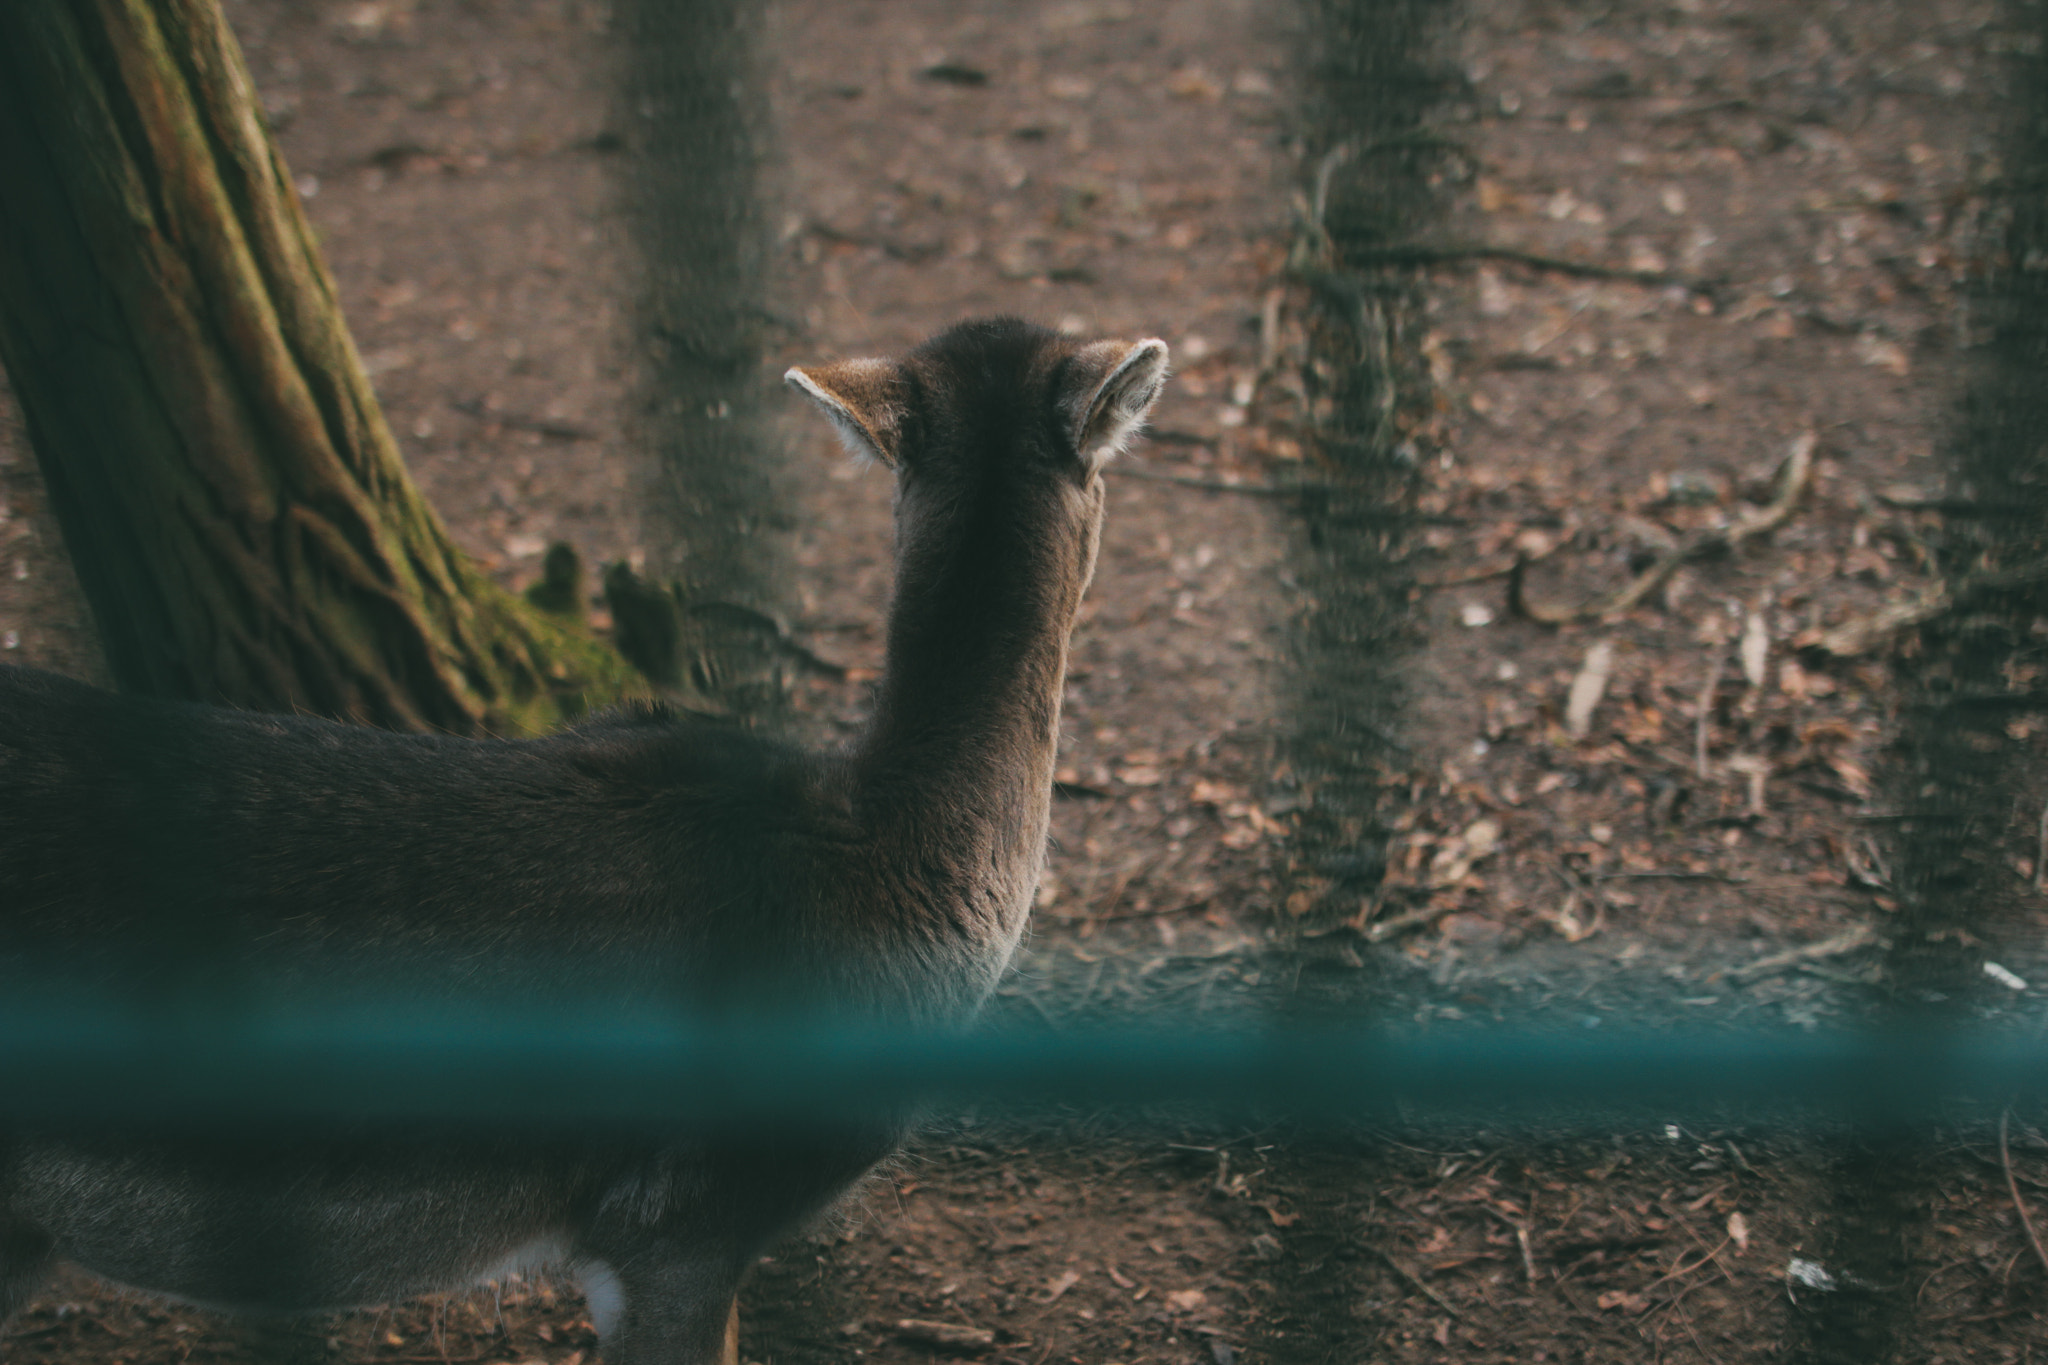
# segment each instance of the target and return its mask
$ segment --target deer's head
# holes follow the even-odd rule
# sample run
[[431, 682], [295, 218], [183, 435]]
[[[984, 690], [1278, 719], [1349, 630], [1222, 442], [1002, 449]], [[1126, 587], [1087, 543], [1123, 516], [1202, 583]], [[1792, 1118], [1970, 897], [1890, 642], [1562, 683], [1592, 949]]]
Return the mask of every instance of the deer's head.
[[788, 370], [785, 379], [821, 407], [849, 452], [893, 468], [902, 482], [953, 484], [974, 478], [990, 462], [1000, 462], [1006, 471], [1063, 474], [1085, 487], [1139, 430], [1166, 381], [1168, 346], [1158, 339], [1082, 343], [1013, 318], [965, 322], [925, 343], [902, 360], [856, 359]]

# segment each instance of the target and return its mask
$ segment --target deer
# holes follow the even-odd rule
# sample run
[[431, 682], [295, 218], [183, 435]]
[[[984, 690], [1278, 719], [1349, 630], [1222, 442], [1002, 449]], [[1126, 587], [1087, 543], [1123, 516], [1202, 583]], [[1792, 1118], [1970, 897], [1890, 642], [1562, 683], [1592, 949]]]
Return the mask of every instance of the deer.
[[[609, 997], [673, 1000], [720, 1018], [751, 1010], [936, 1028], [963, 1027], [991, 996], [1022, 939], [1046, 852], [1068, 641], [1096, 560], [1105, 504], [1104, 466], [1140, 432], [1168, 374], [1162, 340], [1083, 342], [1013, 318], [962, 322], [896, 359], [853, 359], [787, 371], [786, 382], [821, 410], [849, 452], [894, 471], [896, 576], [871, 721], [839, 750], [806, 752], [748, 730], [641, 704], [535, 740], [415, 734], [110, 693], [45, 671], [0, 666], [0, 973], [43, 969], [189, 1006], [192, 992], [283, 992], [370, 981], [412, 963], [422, 986], [532, 1000], [579, 970]], [[557, 1270], [580, 1282], [607, 1365], [731, 1365], [743, 1273], [778, 1240], [828, 1209], [907, 1139], [915, 1115], [895, 1114], [815, 1134], [483, 1138], [449, 1132], [245, 1135], [0, 1129], [0, 1326], [61, 1261], [130, 1287], [230, 1311], [293, 1317], [481, 1284], [512, 1269]]]

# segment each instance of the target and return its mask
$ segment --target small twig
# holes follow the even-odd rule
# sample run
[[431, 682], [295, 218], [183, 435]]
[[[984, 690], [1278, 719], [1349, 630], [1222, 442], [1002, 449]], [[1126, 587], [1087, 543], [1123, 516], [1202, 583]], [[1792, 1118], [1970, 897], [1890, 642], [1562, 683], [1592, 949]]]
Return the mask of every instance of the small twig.
[[1407, 912], [1388, 919], [1368, 924], [1363, 931], [1368, 943], [1377, 943], [1406, 930], [1424, 926], [1448, 912], [1442, 908], [1426, 908], [1419, 910]]
[[[1099, 913], [1084, 912], [1071, 918], [1075, 921], [1088, 921], [1101, 922], [1117, 920], [1126, 917], [1118, 912], [1131, 885], [1149, 876], [1166, 860], [1164, 853], [1142, 859], [1124, 869], [1116, 880], [1104, 910]], [[1148, 910], [1140, 913], [1147, 916], [1154, 913]]]
[[997, 1338], [991, 1329], [936, 1321], [903, 1319], [895, 1323], [894, 1332], [897, 1337], [921, 1345], [953, 1352], [976, 1353], [992, 1349]]
[[1341, 252], [1346, 266], [1403, 265], [1426, 266], [1457, 264], [1472, 261], [1493, 261], [1576, 277], [1629, 283], [1650, 287], [1680, 287], [1695, 295], [1713, 292], [1708, 283], [1670, 272], [1619, 267], [1483, 243], [1455, 243], [1438, 246], [1419, 243], [1350, 246]]
[[1053, 792], [1057, 798], [1072, 800], [1086, 799], [1091, 800], [1114, 799], [1115, 793], [1100, 787], [1076, 781], [1066, 781], [1056, 780], [1053, 785]]
[[1967, 517], [1988, 517], [2002, 514], [1978, 500], [1939, 496], [1926, 497], [1893, 495], [1880, 492], [1875, 495], [1877, 501], [1883, 505], [1897, 510], [1938, 512], [1947, 515]]
[[1709, 1350], [1701, 1339], [1688, 1314], [1678, 1314], [1678, 1320], [1699, 1353], [1709, 1365], [1720, 1365], [1719, 1359]]
[[518, 413], [497, 411], [489, 408], [480, 400], [451, 402], [450, 406], [457, 411], [481, 421], [510, 429], [531, 431], [556, 440], [568, 441], [594, 439], [598, 434], [594, 428], [566, 421], [536, 418]]
[[2028, 1240], [2045, 1273], [2048, 1273], [2048, 1253], [2033, 1223], [2027, 1206], [2020, 1193], [2013, 1171], [2009, 1154], [2008, 1131], [2011, 1110], [2009, 1106], [2002, 1112], [1999, 1133], [2000, 1157], [2009, 1192]]
[[1259, 336], [1260, 344], [1260, 356], [1254, 382], [1255, 389], [1278, 370], [1280, 317], [1286, 290], [1276, 287], [1268, 290], [1262, 301]]
[[1701, 692], [1697, 706], [1695, 742], [1695, 768], [1697, 777], [1703, 782], [1709, 778], [1708, 751], [1713, 700], [1724, 670], [1725, 660], [1717, 648], [1708, 680]]
[[1688, 105], [1653, 113], [1649, 116], [1654, 123], [1664, 123], [1689, 119], [1724, 110], [1747, 110], [1755, 107], [1751, 100], [1741, 97], [1730, 97]]
[[1451, 1303], [1437, 1291], [1426, 1283], [1418, 1274], [1403, 1264], [1391, 1254], [1378, 1248], [1373, 1248], [1374, 1253], [1402, 1279], [1451, 1316], [1455, 1320], [1463, 1321], [1464, 1315]]
[[1777, 528], [1790, 518], [1811, 479], [1815, 435], [1809, 431], [1795, 440], [1778, 473], [1776, 491], [1770, 504], [1729, 527], [1697, 533], [1687, 538], [1622, 589], [1572, 608], [1541, 608], [1527, 601], [1523, 585], [1525, 565], [1519, 561], [1509, 581], [1509, 606], [1512, 611], [1543, 624], [1560, 625], [1591, 619], [1611, 619], [1634, 608], [1663, 586], [1686, 562], [1714, 553], [1731, 552], [1746, 541]]
[[1296, 496], [1304, 490], [1299, 486], [1286, 486], [1268, 483], [1238, 483], [1164, 473], [1121, 464], [1110, 465], [1111, 470], [1121, 476], [1205, 491], [1243, 494], [1248, 496], [1281, 498]]
[[2039, 823], [2037, 841], [2037, 854], [2035, 862], [2034, 888], [2037, 893], [2048, 889], [2048, 805], [2044, 805]]
[[[1646, 1296], [1649, 1291], [1666, 1282], [1682, 1275], [1694, 1273], [1710, 1263], [1719, 1264], [1718, 1258], [1720, 1250], [1730, 1244], [1731, 1239], [1725, 1238], [1720, 1244], [1707, 1252], [1691, 1266], [1684, 1266], [1682, 1253], [1677, 1259], [1672, 1270], [1653, 1281], [1638, 1293]], [[1721, 1267], [1725, 1271], [1725, 1265]]]
[[1537, 1272], [1533, 1258], [1532, 1243], [1526, 1222], [1509, 1216], [1489, 1204], [1481, 1203], [1479, 1207], [1515, 1233], [1528, 1283], [1533, 1286], [1537, 1279]]
[[1202, 909], [1210, 903], [1211, 897], [1202, 898], [1161, 907], [1084, 916], [1084, 918], [1098, 924], [1144, 919], [1155, 919]]
[[1468, 585], [1510, 576], [1516, 572], [1516, 564], [1511, 562], [1494, 568], [1477, 569], [1441, 578], [1417, 578], [1413, 585], [1418, 589], [1428, 591]]
[[1622, 880], [1661, 879], [1689, 881], [1713, 881], [1734, 885], [1747, 884], [1750, 879], [1713, 871], [1667, 870], [1648, 870], [1644, 871], [1619, 871], [1598, 873], [1593, 879], [1597, 881]]
[[1728, 975], [1734, 979], [1747, 981], [1805, 962], [1846, 954], [1867, 945], [1875, 938], [1875, 932], [1869, 925], [1859, 925], [1828, 939], [1779, 952], [1730, 970]]
[[1553, 870], [1568, 888], [1582, 892], [1595, 904], [1596, 913], [1603, 913], [1608, 902], [1597, 886], [1598, 878], [1590, 879], [1583, 878], [1573, 870], [1568, 862], [1561, 859], [1553, 865]]

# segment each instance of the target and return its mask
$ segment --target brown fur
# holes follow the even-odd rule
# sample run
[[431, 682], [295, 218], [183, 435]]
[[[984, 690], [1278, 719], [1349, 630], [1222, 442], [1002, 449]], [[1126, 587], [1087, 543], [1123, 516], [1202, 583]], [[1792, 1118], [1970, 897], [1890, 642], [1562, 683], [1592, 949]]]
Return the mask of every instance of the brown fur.
[[[1163, 344], [1074, 343], [1018, 321], [964, 323], [897, 362], [860, 360], [791, 373], [851, 444], [897, 470], [897, 587], [876, 719], [846, 753], [800, 754], [734, 731], [635, 712], [530, 743], [415, 736], [114, 696], [51, 675], [0, 667], [0, 972], [138, 993], [166, 1008], [215, 1007], [393, 982], [505, 1001], [600, 998], [714, 1012], [959, 1024], [987, 998], [1021, 938], [1043, 855], [1068, 633], [1094, 564], [1104, 497], [1098, 468], [1142, 419], [1165, 376]], [[0, 1321], [26, 1299], [54, 1259], [72, 1259], [108, 1277], [206, 1302], [289, 1313], [380, 1300], [471, 1281], [516, 1255], [561, 1261], [584, 1276], [611, 1365], [711, 1362], [730, 1353], [730, 1306], [742, 1271], [774, 1236], [826, 1205], [898, 1142], [901, 1124], [881, 1122], [827, 1134], [764, 1134], [742, 1141], [517, 1143], [388, 1135], [288, 1141], [0, 1134]]]

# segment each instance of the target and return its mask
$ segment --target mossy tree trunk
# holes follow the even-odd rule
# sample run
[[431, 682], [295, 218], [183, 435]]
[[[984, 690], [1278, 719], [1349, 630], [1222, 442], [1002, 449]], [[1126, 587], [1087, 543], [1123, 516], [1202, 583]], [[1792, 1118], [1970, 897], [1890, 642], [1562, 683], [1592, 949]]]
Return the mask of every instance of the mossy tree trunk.
[[312, 230], [258, 110], [250, 76], [217, 0], [39, 0], [0, 4], [0, 350], [118, 685], [141, 693], [329, 715], [393, 728], [533, 734], [645, 687], [616, 653], [508, 595], [466, 560], [409, 479], [344, 324]]

